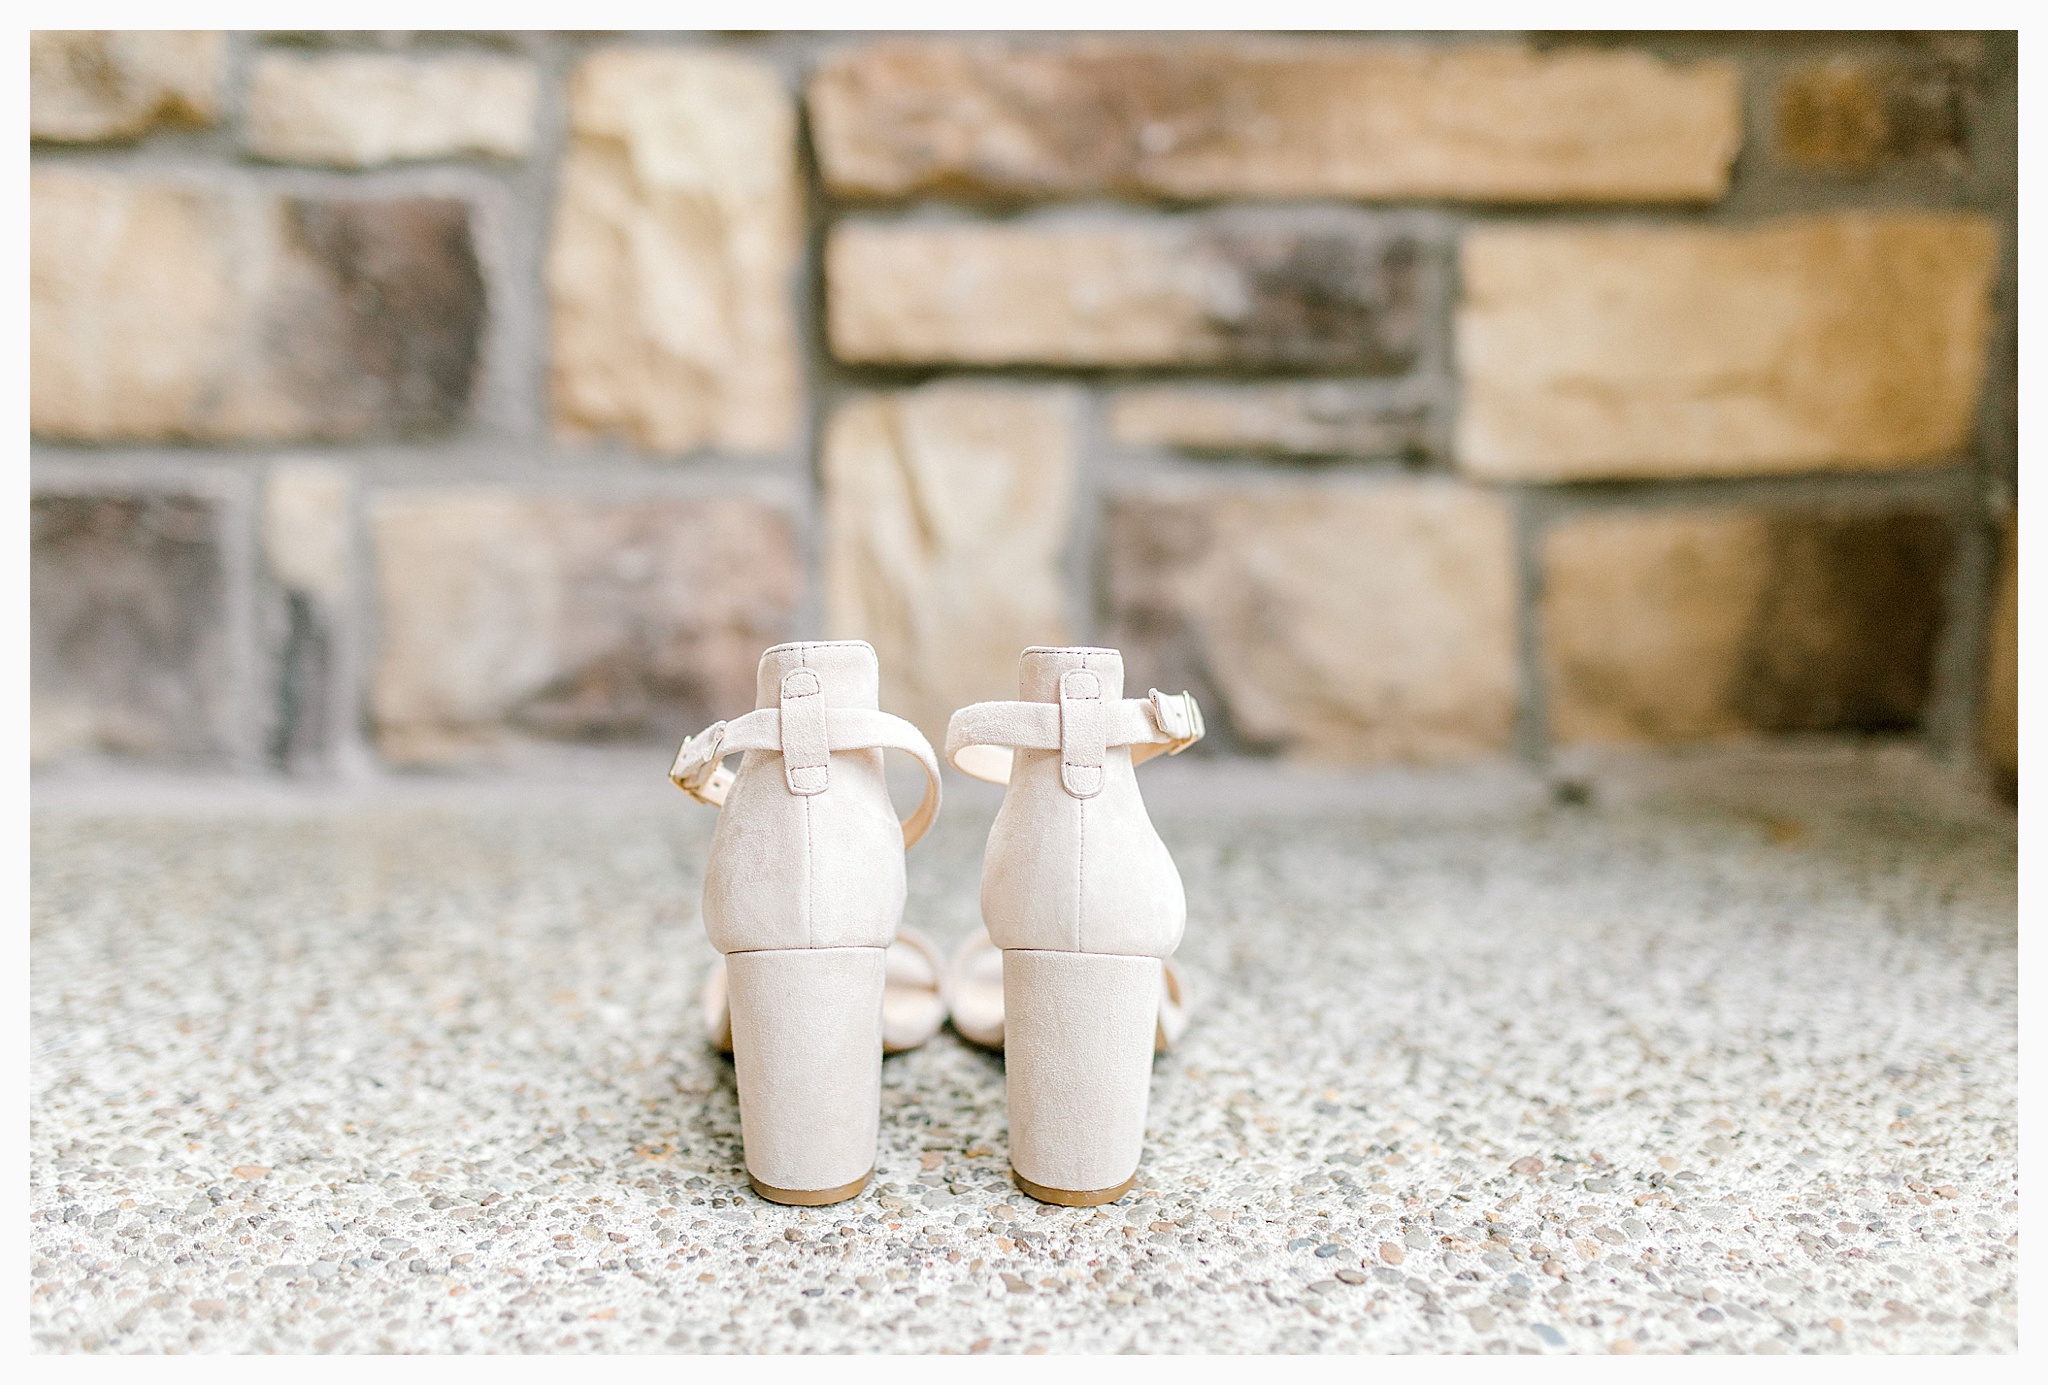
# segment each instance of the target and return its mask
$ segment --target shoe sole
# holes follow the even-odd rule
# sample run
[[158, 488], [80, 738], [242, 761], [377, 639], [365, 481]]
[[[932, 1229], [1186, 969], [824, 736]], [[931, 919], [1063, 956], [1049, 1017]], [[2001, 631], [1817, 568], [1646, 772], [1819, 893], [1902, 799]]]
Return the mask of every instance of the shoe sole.
[[1080, 1191], [1052, 1188], [1033, 1182], [1012, 1168], [1011, 1173], [1014, 1182], [1026, 1194], [1039, 1201], [1055, 1205], [1081, 1207], [1094, 1206], [1115, 1201], [1131, 1189], [1135, 1182], [1135, 1173], [1115, 1187], [1100, 1190]]
[[873, 1169], [856, 1180], [833, 1188], [818, 1190], [792, 1190], [776, 1188], [749, 1174], [749, 1181], [755, 1192], [767, 1200], [785, 1205], [804, 1206], [817, 1206], [833, 1204], [853, 1198], [865, 1189], [872, 1177]]

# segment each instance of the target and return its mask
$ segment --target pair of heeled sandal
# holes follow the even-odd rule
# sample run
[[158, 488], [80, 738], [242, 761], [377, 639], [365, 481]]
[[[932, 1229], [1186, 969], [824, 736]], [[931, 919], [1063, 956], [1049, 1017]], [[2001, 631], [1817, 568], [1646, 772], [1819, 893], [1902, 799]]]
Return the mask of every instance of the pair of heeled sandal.
[[[877, 1141], [881, 1055], [926, 1043], [949, 1017], [964, 1038], [1005, 1052], [1013, 1178], [1040, 1201], [1086, 1206], [1115, 1199], [1132, 1185], [1141, 1153], [1152, 1056], [1178, 1039], [1187, 1019], [1186, 984], [1170, 960], [1185, 923], [1185, 900], [1177, 870], [1147, 816], [1132, 772], [1138, 762], [1191, 745], [1204, 731], [1191, 695], [1122, 698], [1122, 662], [1114, 649], [1029, 649], [1022, 655], [1020, 701], [976, 704], [953, 714], [946, 757], [957, 770], [1009, 786], [989, 838], [980, 897], [985, 926], [945, 965], [929, 939], [900, 925], [905, 895], [903, 853], [936, 819], [941, 791], [937, 757], [914, 726], [879, 710], [875, 651], [861, 640], [781, 644], [761, 657], [755, 711], [689, 738], [669, 774], [680, 789], [722, 809], [705, 875], [706, 932], [724, 957], [706, 981], [703, 1016], [713, 1042], [734, 1055], [748, 1178], [764, 1198], [814, 1206], [856, 1196], [871, 1175]], [[881, 769], [884, 749], [910, 752], [926, 770], [921, 804], [899, 827]], [[722, 762], [742, 752], [736, 774]]]

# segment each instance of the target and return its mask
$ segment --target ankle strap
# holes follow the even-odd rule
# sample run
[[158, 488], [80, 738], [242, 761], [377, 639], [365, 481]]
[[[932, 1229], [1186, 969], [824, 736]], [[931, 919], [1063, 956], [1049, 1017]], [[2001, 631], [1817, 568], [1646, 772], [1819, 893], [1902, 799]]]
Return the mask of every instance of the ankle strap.
[[[701, 803], [721, 808], [735, 776], [722, 763], [726, 756], [751, 749], [783, 754], [783, 711], [780, 707], [759, 709], [732, 720], [719, 722], [683, 741], [668, 775], [673, 783]], [[938, 813], [941, 793], [938, 761], [928, 741], [912, 724], [889, 713], [862, 708], [821, 708], [826, 753], [866, 749], [899, 750], [916, 756], [925, 773], [925, 790], [917, 809], [901, 824], [906, 849], [922, 837]], [[791, 776], [794, 792], [817, 792], [808, 783]], [[805, 741], [812, 741], [811, 726], [803, 727]]]
[[1062, 782], [1075, 797], [1089, 797], [1099, 790], [1099, 776], [1091, 776], [1096, 716], [1100, 716], [1102, 747], [1129, 745], [1134, 766], [1162, 753], [1177, 754], [1202, 738], [1206, 731], [1193, 694], [1166, 695], [1153, 688], [1147, 699], [1122, 699], [1086, 709], [1085, 720], [1069, 706], [1092, 700], [1068, 697], [1064, 688], [1061, 702], [982, 702], [957, 710], [949, 721], [946, 740], [946, 760], [962, 773], [994, 783], [1009, 783], [1014, 748], [1072, 751], [1063, 755]]

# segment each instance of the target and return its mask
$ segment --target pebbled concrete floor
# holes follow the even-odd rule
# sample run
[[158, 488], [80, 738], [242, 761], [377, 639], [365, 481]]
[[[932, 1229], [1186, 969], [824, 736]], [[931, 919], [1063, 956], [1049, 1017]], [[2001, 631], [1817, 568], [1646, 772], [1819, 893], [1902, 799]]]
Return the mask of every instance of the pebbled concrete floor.
[[[869, 1194], [831, 1209], [781, 1209], [745, 1191], [731, 1068], [700, 1041], [691, 999], [710, 956], [694, 914], [712, 814], [658, 785], [666, 758], [515, 779], [372, 783], [324, 790], [131, 778], [39, 781], [33, 830], [30, 1320], [39, 1351], [450, 1351], [2009, 1352], [2017, 1348], [2016, 843], [2010, 814], [1905, 747], [1820, 747], [1782, 753], [1588, 761], [1541, 778], [1514, 770], [1353, 777], [1179, 761], [1148, 771], [1157, 821], [1183, 866], [1193, 915], [1181, 955], [1202, 993], [1195, 1027], [1156, 1071], [1149, 1149], [1136, 1192], [1101, 1210], [1042, 1209], [1007, 1184], [1001, 1062], [951, 1036], [887, 1062], [878, 1179]], [[974, 924], [979, 851], [995, 799], [957, 784], [936, 834], [912, 854], [910, 919], [949, 944]]]

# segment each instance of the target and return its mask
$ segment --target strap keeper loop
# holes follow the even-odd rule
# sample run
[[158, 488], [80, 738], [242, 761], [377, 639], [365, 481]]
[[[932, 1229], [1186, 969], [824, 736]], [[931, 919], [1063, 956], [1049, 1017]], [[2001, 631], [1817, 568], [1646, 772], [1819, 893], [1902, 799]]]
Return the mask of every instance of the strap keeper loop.
[[1108, 737], [1108, 714], [1101, 677], [1091, 670], [1076, 669], [1065, 672], [1059, 680], [1060, 781], [1067, 794], [1083, 800], [1100, 794], [1105, 784]]
[[778, 728], [783, 768], [788, 789], [793, 795], [808, 796], [825, 792], [830, 783], [830, 739], [827, 713], [821, 680], [812, 669], [796, 669], [785, 676], [781, 683]]

